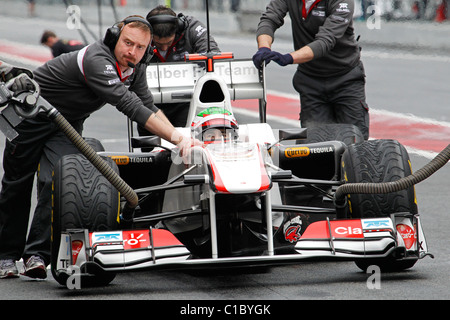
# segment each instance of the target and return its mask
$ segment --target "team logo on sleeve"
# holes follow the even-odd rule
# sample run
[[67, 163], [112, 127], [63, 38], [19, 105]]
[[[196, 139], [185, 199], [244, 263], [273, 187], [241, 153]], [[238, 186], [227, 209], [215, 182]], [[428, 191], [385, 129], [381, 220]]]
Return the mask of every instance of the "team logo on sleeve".
[[116, 72], [116, 71], [112, 65], [105, 65], [105, 70], [102, 72], [105, 74], [115, 74]]
[[201, 26], [197, 26], [195, 29], [195, 30], [197, 33], [197, 37], [199, 37], [205, 32], [206, 32], [207, 29]]
[[121, 82], [119, 78], [114, 78], [116, 79], [109, 80], [108, 83], [110, 85], [111, 85]]
[[339, 6], [340, 7], [335, 10], [338, 12], [345, 12], [349, 13], [350, 11], [348, 4], [349, 3], [340, 3]]

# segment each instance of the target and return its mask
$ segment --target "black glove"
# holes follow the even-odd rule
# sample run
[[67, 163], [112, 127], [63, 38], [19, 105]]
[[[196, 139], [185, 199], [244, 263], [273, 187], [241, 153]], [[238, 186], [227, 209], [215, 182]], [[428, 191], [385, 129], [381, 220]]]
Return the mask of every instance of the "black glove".
[[267, 58], [270, 54], [272, 52], [270, 48], [266, 47], [262, 47], [258, 49], [258, 50], [254, 55], [252, 59], [254, 64], [257, 69], [261, 69], [263, 61], [264, 61], [266, 66], [270, 61], [270, 59], [267, 60]]
[[11, 84], [11, 89], [14, 93], [18, 94], [17, 93], [25, 91], [34, 91], [35, 89], [34, 85], [33, 84], [27, 76], [20, 76], [16, 77], [12, 85]]
[[288, 53], [286, 54], [282, 54], [278, 52], [274, 51], [271, 51], [270, 55], [267, 58], [274, 61], [281, 66], [285, 66], [289, 64], [293, 64], [293, 59], [292, 55]]

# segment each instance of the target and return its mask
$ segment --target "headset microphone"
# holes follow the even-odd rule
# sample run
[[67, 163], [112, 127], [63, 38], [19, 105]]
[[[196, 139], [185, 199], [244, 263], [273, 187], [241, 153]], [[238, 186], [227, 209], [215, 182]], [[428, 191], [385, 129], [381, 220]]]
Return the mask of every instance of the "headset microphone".
[[130, 62], [128, 62], [128, 66], [132, 68], [135, 68], [136, 67], [135, 64], [134, 64]]

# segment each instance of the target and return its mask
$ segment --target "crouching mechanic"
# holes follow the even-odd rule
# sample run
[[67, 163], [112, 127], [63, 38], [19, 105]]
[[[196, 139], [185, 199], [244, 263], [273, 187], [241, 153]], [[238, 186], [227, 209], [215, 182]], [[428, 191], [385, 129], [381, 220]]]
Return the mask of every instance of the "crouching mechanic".
[[[60, 112], [81, 135], [85, 118], [108, 103], [114, 106], [121, 112], [147, 129], [179, 147], [182, 155], [188, 154], [194, 140], [179, 133], [153, 103], [153, 99], [146, 82], [146, 64], [150, 58], [151, 26], [143, 17], [130, 16], [107, 30], [105, 38], [82, 49], [58, 57], [49, 61], [34, 72], [34, 78], [40, 87], [42, 96]], [[64, 134], [44, 115], [39, 115], [33, 119], [26, 119], [15, 128], [20, 135], [11, 142], [7, 141], [4, 152], [4, 173], [0, 198], [0, 277], [17, 277], [18, 273], [15, 262], [22, 257], [24, 261], [25, 275], [35, 278], [46, 278], [46, 267], [50, 260], [52, 170], [57, 161], [64, 155], [79, 152]], [[38, 200], [28, 238], [26, 238], [34, 174], [37, 170]]]
[[[301, 107], [300, 118], [302, 128], [327, 123], [343, 123], [352, 124], [358, 127], [366, 140], [369, 136], [369, 117], [365, 94], [365, 73], [360, 57], [360, 49], [355, 38], [352, 20], [354, 9], [354, 0], [318, 0], [314, 1], [298, 0], [271, 0], [262, 16], [256, 32], [257, 36], [258, 50], [253, 59], [256, 67], [260, 68], [262, 64], [274, 61], [280, 65], [298, 64], [297, 70], [293, 78], [294, 89], [300, 94]], [[294, 48], [294, 52], [284, 54], [271, 50], [275, 31], [284, 24], [284, 18], [288, 12], [291, 19]]]
[[[208, 52], [208, 34], [206, 26], [193, 16], [186, 16], [181, 13], [177, 15], [172, 9], [162, 5], [158, 5], [148, 13], [146, 18], [150, 23], [154, 30], [154, 35], [152, 43], [154, 47], [154, 55], [150, 63], [157, 63], [185, 61], [185, 54], [204, 53]], [[157, 107], [162, 110], [175, 127], [184, 127], [188, 125], [187, 120], [189, 108], [189, 103], [181, 102], [179, 103], [174, 103], [158, 104]], [[209, 37], [209, 49], [213, 52], [221, 52], [213, 37]]]

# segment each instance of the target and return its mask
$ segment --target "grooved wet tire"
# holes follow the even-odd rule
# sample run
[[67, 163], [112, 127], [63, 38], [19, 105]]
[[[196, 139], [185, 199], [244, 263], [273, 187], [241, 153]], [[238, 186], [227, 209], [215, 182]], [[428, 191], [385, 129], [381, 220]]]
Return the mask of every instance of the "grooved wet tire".
[[[412, 174], [409, 156], [406, 150], [398, 141], [392, 140], [373, 140], [358, 144], [352, 145], [343, 153], [342, 162], [343, 175], [348, 183], [365, 183], [390, 182], [395, 181]], [[407, 188], [409, 189], [387, 194], [352, 194], [348, 196], [349, 214], [351, 218], [388, 217], [391, 213], [398, 212], [404, 212], [417, 213], [417, 208], [415, 197], [414, 187]], [[374, 265], [378, 265], [381, 271], [399, 271], [410, 268], [416, 263], [418, 259], [397, 260], [393, 256], [379, 259], [366, 259], [356, 260], [355, 263], [361, 270], [366, 271], [369, 266]]]
[[[371, 140], [363, 143], [350, 145], [344, 153], [342, 158], [343, 174], [347, 183], [368, 183], [391, 182], [395, 181], [412, 174], [409, 156], [405, 148], [398, 141], [392, 140]], [[395, 212], [406, 212], [417, 213], [417, 208], [415, 200], [414, 186], [408, 189], [388, 194], [353, 194], [348, 196], [350, 216], [354, 218], [386, 217]]]
[[[68, 276], [62, 273], [58, 274], [55, 270], [59, 248], [61, 232], [70, 229], [87, 229], [91, 232], [96, 231], [118, 230], [119, 198], [119, 193], [82, 154], [73, 154], [62, 157], [55, 167], [53, 181], [54, 188], [53, 193], [52, 246], [52, 273], [54, 277], [60, 284], [65, 285]], [[81, 282], [83, 286], [106, 285], [114, 279], [115, 273], [99, 271], [88, 277], [82, 277]], [[117, 165], [109, 158], [103, 158], [118, 174]]]
[[351, 124], [324, 124], [319, 126], [309, 127], [307, 129], [307, 138], [298, 142], [302, 144], [322, 142], [327, 141], [339, 141], [344, 142], [347, 146], [353, 144], [363, 142], [364, 138], [360, 130], [355, 126]]

